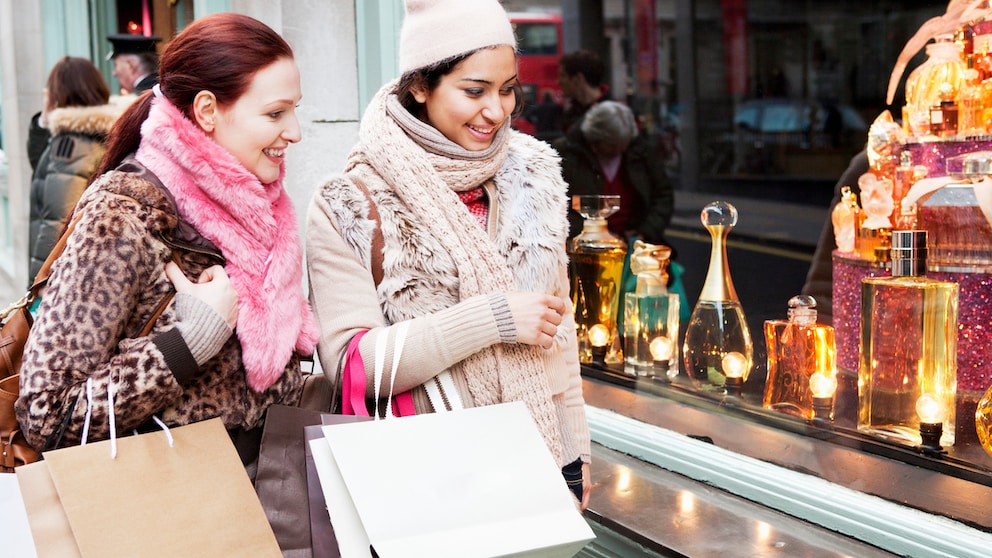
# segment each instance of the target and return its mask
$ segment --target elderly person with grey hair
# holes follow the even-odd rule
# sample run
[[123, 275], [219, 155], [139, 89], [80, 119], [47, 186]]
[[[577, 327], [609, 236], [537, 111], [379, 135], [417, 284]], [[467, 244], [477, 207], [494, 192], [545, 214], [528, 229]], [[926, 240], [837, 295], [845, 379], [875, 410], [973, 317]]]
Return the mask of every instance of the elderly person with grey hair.
[[[568, 185], [570, 195], [617, 194], [621, 196], [621, 209], [608, 219], [608, 228], [615, 234], [627, 239], [638, 237], [648, 243], [665, 244], [664, 234], [673, 214], [674, 194], [662, 162], [649, 138], [639, 134], [633, 112], [625, 105], [615, 101], [602, 101], [590, 108], [578, 125], [553, 144], [561, 156], [563, 176]], [[582, 217], [574, 211], [569, 212], [571, 238], [581, 231]]]

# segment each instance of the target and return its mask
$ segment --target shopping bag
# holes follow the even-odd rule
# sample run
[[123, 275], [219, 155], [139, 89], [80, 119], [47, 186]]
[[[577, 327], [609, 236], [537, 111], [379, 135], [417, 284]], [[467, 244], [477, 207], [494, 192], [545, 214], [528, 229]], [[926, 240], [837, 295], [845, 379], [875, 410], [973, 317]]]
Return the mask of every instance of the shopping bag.
[[81, 555], [56, 489], [48, 470], [48, 463], [43, 460], [15, 468], [18, 484], [22, 494], [25, 509], [34, 541], [38, 558], [79, 558]]
[[321, 412], [293, 406], [273, 405], [267, 411], [260, 447], [257, 473], [255, 479], [255, 490], [285, 558], [308, 558], [312, 557], [305, 456], [304, 427], [308, 425], [321, 425]]
[[[43, 457], [82, 557], [141, 556], [145, 558], [185, 556], [210, 557], [248, 556], [255, 557], [281, 557], [279, 547], [241, 461], [221, 420], [212, 419], [180, 427], [46, 452]], [[116, 457], [111, 456], [116, 442]]]
[[[304, 434], [306, 441], [306, 471], [308, 487], [309, 510], [313, 558], [340, 558], [341, 554], [332, 524], [330, 520], [325, 498], [320, 484], [316, 467], [311, 448], [310, 442], [315, 439], [324, 439], [321, 425], [304, 427]], [[323, 414], [321, 418], [322, 424], [329, 424], [348, 423], [373, 420], [369, 417]]]
[[370, 557], [372, 548], [379, 558], [420, 556], [469, 558], [474, 557], [571, 557], [595, 536], [579, 512], [557, 465], [523, 402], [515, 402], [469, 409], [368, 422], [323, 426], [324, 439], [309, 442], [342, 558]]
[[24, 502], [15, 473], [0, 473], [0, 548], [5, 556], [21, 558], [37, 558], [37, 553], [27, 516]]

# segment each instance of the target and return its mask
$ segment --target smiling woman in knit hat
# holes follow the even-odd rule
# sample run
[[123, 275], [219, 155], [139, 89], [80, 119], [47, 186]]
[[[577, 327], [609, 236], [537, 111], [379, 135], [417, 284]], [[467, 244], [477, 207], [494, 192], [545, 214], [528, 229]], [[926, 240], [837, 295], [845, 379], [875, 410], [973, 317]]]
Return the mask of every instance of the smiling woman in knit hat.
[[[510, 118], [518, 104], [516, 41], [507, 15], [497, 0], [406, 0], [399, 56], [401, 78], [382, 87], [363, 115], [358, 143], [351, 152], [343, 174], [332, 178], [317, 190], [308, 215], [307, 252], [312, 302], [323, 333], [317, 349], [323, 369], [372, 395], [375, 340], [400, 324], [409, 331], [392, 389], [411, 400], [416, 413], [432, 412], [442, 405], [471, 407], [514, 401], [526, 403], [551, 452], [563, 468], [564, 477], [583, 507], [588, 503], [590, 442], [584, 409], [574, 323], [570, 304], [565, 245], [568, 230], [566, 189], [555, 152], [548, 145], [510, 128]], [[444, 397], [432, 399], [425, 384], [442, 387]]]

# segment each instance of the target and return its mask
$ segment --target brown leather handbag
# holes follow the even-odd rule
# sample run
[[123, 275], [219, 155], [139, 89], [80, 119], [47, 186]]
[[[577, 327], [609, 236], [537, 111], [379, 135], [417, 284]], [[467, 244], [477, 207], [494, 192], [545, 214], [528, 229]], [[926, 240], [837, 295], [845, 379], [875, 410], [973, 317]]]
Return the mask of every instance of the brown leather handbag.
[[[50, 253], [25, 296], [0, 313], [0, 410], [0, 472], [12, 472], [14, 467], [34, 462], [38, 459], [39, 451], [31, 446], [24, 437], [15, 416], [14, 404], [19, 394], [19, 375], [24, 349], [33, 321], [29, 308], [41, 296], [48, 281], [52, 265], [64, 250], [67, 240], [80, 218], [81, 214], [74, 217]], [[168, 305], [175, 293], [171, 292], [162, 299], [140, 335], [145, 336], [149, 334], [157, 320]], [[43, 450], [57, 447], [62, 434], [61, 430], [56, 438], [50, 439]], [[72, 412], [70, 408], [63, 423], [63, 430]], [[178, 262], [178, 258], [174, 253], [172, 258]]]
[[22, 298], [0, 313], [0, 388], [0, 472], [12, 472], [14, 467], [36, 461], [39, 453], [28, 444], [21, 431], [14, 412], [14, 405], [19, 393], [19, 374], [24, 349], [33, 321], [29, 308], [41, 295], [49, 277], [52, 265], [64, 250], [67, 240], [82, 214], [76, 216], [65, 230], [39, 271], [32, 286]]

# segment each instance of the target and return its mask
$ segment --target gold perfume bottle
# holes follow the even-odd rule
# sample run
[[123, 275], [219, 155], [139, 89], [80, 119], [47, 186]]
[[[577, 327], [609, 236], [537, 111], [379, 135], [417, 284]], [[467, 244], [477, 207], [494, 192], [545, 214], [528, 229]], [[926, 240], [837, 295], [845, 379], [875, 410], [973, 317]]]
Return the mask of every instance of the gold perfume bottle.
[[679, 319], [680, 303], [678, 293], [668, 293], [667, 284], [668, 277], [667, 270], [671, 249], [666, 246], [651, 244], [636, 240], [630, 258], [630, 270], [636, 277], [636, 289], [624, 295], [624, 369], [626, 373], [639, 376], [657, 377], [663, 381], [671, 381], [678, 373], [677, 356], [677, 339], [679, 332]]
[[788, 320], [766, 320], [764, 324], [767, 352], [767, 375], [762, 407], [807, 419], [814, 419], [814, 395], [811, 390], [810, 379], [815, 374], [836, 376], [834, 331], [831, 326], [817, 324], [816, 302], [813, 297], [803, 295], [793, 297], [789, 300]]
[[926, 278], [927, 232], [922, 230], [892, 231], [892, 277], [875, 277], [862, 279], [861, 303], [858, 426], [859, 431], [916, 445], [921, 443], [920, 424], [934, 419], [917, 416], [918, 402], [923, 399], [940, 407], [943, 429], [940, 444], [945, 447], [954, 444], [955, 418], [958, 284]]
[[708, 270], [701, 293], [690, 317], [683, 345], [684, 370], [696, 388], [713, 391], [723, 391], [728, 375], [725, 367], [733, 363], [734, 375], [741, 384], [745, 381], [753, 363], [753, 346], [749, 329], [744, 313], [730, 276], [726, 248], [726, 237], [737, 222], [738, 213], [734, 206], [726, 202], [718, 201], [706, 205], [701, 212], [701, 221], [711, 236], [711, 250]]
[[572, 208], [585, 218], [582, 232], [570, 241], [568, 251], [570, 262], [571, 292], [580, 348], [580, 362], [596, 362], [602, 364], [613, 361], [619, 362], [620, 354], [616, 321], [624, 262], [626, 254], [626, 243], [607, 229], [607, 218], [620, 208], [620, 195], [577, 195], [572, 197]]

